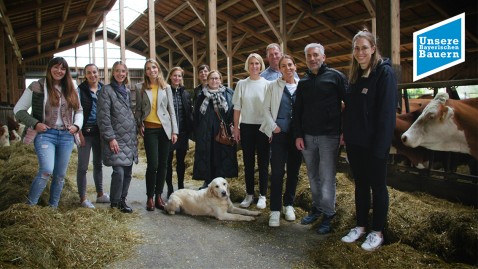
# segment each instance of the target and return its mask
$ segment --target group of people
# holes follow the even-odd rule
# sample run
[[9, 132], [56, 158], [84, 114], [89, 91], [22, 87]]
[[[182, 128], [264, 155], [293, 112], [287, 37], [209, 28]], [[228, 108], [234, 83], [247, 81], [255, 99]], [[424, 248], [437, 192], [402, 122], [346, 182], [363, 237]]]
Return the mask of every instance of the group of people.
[[[196, 141], [193, 171], [193, 179], [204, 180], [203, 189], [216, 177], [238, 177], [237, 146], [218, 143], [215, 139], [223, 120], [231, 128], [231, 135], [242, 145], [246, 196], [239, 206], [247, 208], [255, 201], [255, 164], [257, 159], [259, 188], [256, 208], [266, 208], [268, 187], [270, 182], [270, 208], [269, 227], [279, 227], [281, 214], [288, 222], [296, 219], [293, 207], [301, 162], [305, 161], [312, 197], [311, 211], [300, 222], [306, 226], [322, 218], [317, 230], [320, 235], [331, 232], [331, 222], [336, 213], [336, 166], [342, 133], [355, 184], [356, 226], [340, 240], [350, 243], [365, 235], [369, 227], [368, 216], [372, 202], [373, 210], [372, 227], [361, 247], [366, 250], [374, 250], [382, 245], [388, 210], [388, 194], [386, 184], [386, 163], [395, 123], [396, 91], [397, 82], [389, 60], [380, 56], [375, 36], [366, 29], [357, 33], [352, 41], [352, 64], [348, 79], [344, 74], [327, 66], [324, 47], [317, 43], [308, 44], [304, 50], [307, 67], [304, 78], [298, 78], [294, 57], [283, 53], [279, 45], [274, 43], [267, 46], [266, 50], [269, 67], [265, 68], [264, 61], [258, 53], [250, 53], [243, 67], [249, 76], [238, 82], [234, 90], [222, 85], [222, 74], [204, 64], [197, 69], [201, 83], [191, 94], [185, 89], [183, 81], [184, 71], [181, 67], [173, 67], [165, 80], [158, 62], [152, 59], [147, 60], [144, 67], [144, 81], [135, 85], [136, 103], [134, 109], [128, 82], [128, 69], [122, 61], [113, 64], [111, 82], [107, 86], [98, 81], [98, 68], [92, 63], [85, 67], [85, 80], [76, 90], [64, 58], [53, 58], [48, 65], [46, 78], [33, 83], [27, 88], [13, 110], [18, 119], [37, 132], [34, 142], [39, 162], [39, 170], [28, 193], [28, 204], [36, 204], [50, 177], [52, 176], [49, 205], [57, 208], [75, 135], [79, 133], [77, 182], [81, 206], [95, 208], [86, 197], [86, 174], [91, 150], [93, 154], [93, 176], [96, 187], [97, 201], [108, 203], [124, 212], [133, 212], [126, 202], [132, 171], [132, 164], [138, 162], [137, 134], [143, 137], [147, 161], [146, 182], [146, 210], [164, 209], [163, 190], [166, 182], [168, 197], [175, 190], [172, 181], [172, 161], [175, 151], [178, 189], [184, 188], [185, 160], [189, 139]], [[110, 195], [103, 191], [102, 164], [113, 167]], [[284, 191], [283, 183], [286, 172], [287, 177]], [[32, 113], [26, 112], [32, 106]], [[269, 181], [269, 163], [271, 168]]]

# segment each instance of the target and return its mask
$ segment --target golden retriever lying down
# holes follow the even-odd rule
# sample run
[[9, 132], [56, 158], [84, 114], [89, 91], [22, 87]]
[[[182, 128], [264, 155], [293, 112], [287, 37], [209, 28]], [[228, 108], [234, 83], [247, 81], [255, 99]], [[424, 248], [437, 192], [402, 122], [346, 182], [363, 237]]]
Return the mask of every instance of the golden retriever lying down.
[[229, 190], [227, 181], [221, 177], [217, 177], [208, 186], [208, 188], [199, 190], [181, 189], [172, 193], [164, 209], [170, 214], [174, 214], [178, 210], [182, 210], [184, 213], [196, 216], [212, 216], [220, 220], [245, 221], [251, 221], [255, 219], [253, 216], [258, 216], [261, 212], [257, 211], [252, 211], [235, 207], [231, 201], [229, 195]]

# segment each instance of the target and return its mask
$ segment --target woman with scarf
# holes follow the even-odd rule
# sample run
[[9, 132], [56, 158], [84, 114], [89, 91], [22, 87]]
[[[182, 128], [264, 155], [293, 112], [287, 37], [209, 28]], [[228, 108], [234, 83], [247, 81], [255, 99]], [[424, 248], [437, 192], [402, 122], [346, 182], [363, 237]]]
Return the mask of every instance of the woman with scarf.
[[213, 70], [209, 72], [207, 79], [208, 85], [200, 93], [196, 101], [194, 108], [194, 131], [196, 139], [193, 173], [193, 179], [205, 180], [202, 188], [206, 188], [211, 181], [217, 177], [238, 177], [237, 149], [236, 145], [232, 146], [217, 143], [214, 138], [218, 132], [220, 127], [220, 118], [225, 121], [227, 127], [233, 120], [233, 108], [232, 101], [233, 91], [222, 85], [222, 77], [219, 71]]
[[137, 139], [136, 124], [132, 109], [131, 91], [127, 88], [128, 80], [128, 73], [126, 65], [120, 61], [116, 61], [112, 68], [112, 76], [110, 79], [111, 83], [105, 86], [100, 92], [97, 105], [97, 122], [102, 140], [102, 154], [104, 166], [112, 166], [113, 170], [111, 177], [110, 194], [111, 208], [117, 208], [124, 213], [132, 213], [133, 209], [126, 204], [126, 199], [132, 176], [132, 170], [133, 162], [137, 164], [138, 160]]

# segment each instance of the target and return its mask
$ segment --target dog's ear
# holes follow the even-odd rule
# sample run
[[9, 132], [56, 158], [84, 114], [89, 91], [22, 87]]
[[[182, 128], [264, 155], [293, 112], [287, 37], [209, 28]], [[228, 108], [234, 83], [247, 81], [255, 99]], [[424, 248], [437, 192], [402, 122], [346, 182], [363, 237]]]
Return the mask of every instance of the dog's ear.
[[213, 197], [215, 196], [215, 193], [214, 188], [210, 185], [209, 187], [208, 185], [207, 194], [208, 196]]

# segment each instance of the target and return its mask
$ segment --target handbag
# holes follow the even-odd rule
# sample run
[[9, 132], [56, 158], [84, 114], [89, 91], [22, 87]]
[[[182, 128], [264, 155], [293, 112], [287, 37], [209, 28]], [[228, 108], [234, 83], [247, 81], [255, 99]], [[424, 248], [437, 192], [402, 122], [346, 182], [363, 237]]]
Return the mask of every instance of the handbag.
[[26, 128], [25, 134], [23, 138], [23, 143], [26, 144], [32, 144], [37, 134], [37, 131], [35, 129], [31, 128]]
[[229, 126], [226, 126], [226, 124], [217, 111], [215, 112], [218, 116], [220, 123], [219, 130], [215, 137], [215, 141], [221, 144], [222, 144], [230, 146], [235, 146], [236, 142], [232, 133], [229, 131], [232, 124], [229, 124]]

